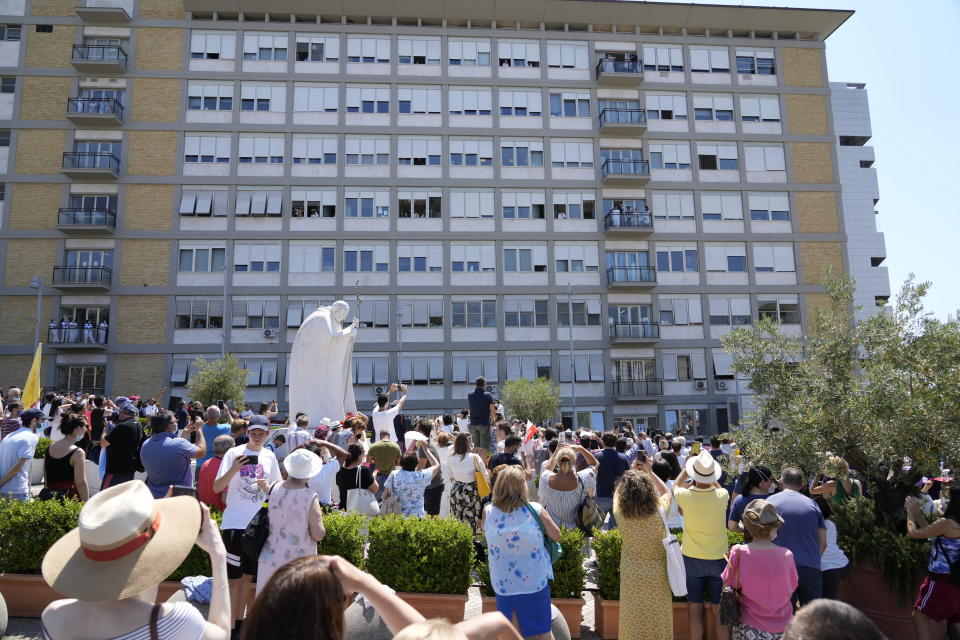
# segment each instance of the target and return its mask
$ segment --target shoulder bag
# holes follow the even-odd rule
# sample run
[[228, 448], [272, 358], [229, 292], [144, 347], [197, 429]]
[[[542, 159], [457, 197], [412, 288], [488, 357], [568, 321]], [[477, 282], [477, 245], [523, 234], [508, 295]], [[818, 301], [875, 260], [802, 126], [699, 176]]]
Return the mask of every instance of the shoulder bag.
[[491, 494], [491, 489], [488, 481], [481, 467], [478, 467], [479, 459], [476, 454], [470, 454], [473, 456], [473, 460], [475, 472], [475, 478], [478, 494], [481, 499]]
[[245, 554], [252, 558], [258, 558], [267, 539], [269, 534], [269, 497], [277, 483], [274, 483], [270, 488], [265, 499], [260, 508], [248, 524], [241, 537], [241, 544]]
[[374, 494], [365, 488], [361, 488], [361, 475], [362, 465], [357, 467], [356, 488], [347, 491], [347, 511], [354, 511], [369, 516], [377, 516], [380, 512], [380, 507]]
[[558, 560], [562, 554], [562, 547], [558, 541], [555, 541], [548, 536], [544, 525], [540, 516], [530, 503], [526, 501], [525, 506], [537, 523], [542, 534], [545, 550], [553, 565]]
[[399, 497], [396, 491], [396, 470], [394, 470], [384, 482], [390, 492], [389, 496], [383, 499], [380, 505], [379, 515], [402, 515], [402, 509]]
[[663, 509], [658, 506], [658, 512], [663, 522], [665, 531], [665, 536], [662, 541], [666, 554], [667, 574], [671, 589], [675, 597], [687, 596], [686, 577], [685, 567], [679, 542], [677, 536], [671, 533], [667, 524], [666, 517]]
[[578, 479], [583, 496], [577, 510], [577, 527], [587, 536], [593, 536], [593, 529], [601, 529], [604, 520], [603, 513], [585, 488], [581, 478], [578, 475]]
[[[741, 607], [740, 603], [741, 593], [741, 589], [739, 580], [740, 566], [742, 559], [737, 551], [737, 566], [734, 572], [734, 579], [732, 584], [724, 584], [719, 605], [719, 612], [721, 624], [730, 626], [738, 624], [741, 619]], [[728, 563], [733, 556], [732, 552], [728, 559]]]

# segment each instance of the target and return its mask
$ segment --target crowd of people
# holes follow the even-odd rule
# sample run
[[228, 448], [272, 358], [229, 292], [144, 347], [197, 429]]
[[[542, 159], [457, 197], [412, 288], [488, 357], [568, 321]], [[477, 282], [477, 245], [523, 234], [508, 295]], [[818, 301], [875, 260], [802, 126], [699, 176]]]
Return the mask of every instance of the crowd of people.
[[[790, 466], [778, 472], [754, 463], [730, 440], [637, 431], [628, 421], [607, 432], [574, 431], [562, 422], [545, 427], [510, 419], [479, 378], [461, 414], [410, 419], [403, 414], [407, 387], [394, 384], [364, 413], [333, 418], [298, 414], [282, 420], [275, 402], [240, 408], [182, 402], [172, 412], [159, 407], [155, 398], [46, 395], [38, 408], [22, 408], [17, 388], [6, 393], [0, 430], [0, 497], [30, 500], [29, 467], [40, 435], [52, 439], [44, 457], [44, 487], [36, 499], [75, 499], [85, 502], [78, 527], [48, 551], [42, 572], [53, 587], [71, 599], [52, 604], [42, 617], [48, 637], [115, 637], [134, 629], [161, 630], [160, 638], [179, 638], [174, 629], [190, 629], [196, 638], [280, 638], [286, 624], [292, 637], [343, 638], [343, 594], [363, 593], [397, 637], [553, 637], [549, 582], [553, 577], [553, 547], [564, 527], [591, 530], [583, 521], [589, 504], [597, 527], [622, 533], [620, 638], [665, 640], [673, 637], [672, 599], [678, 588], [668, 571], [666, 538], [682, 530], [682, 573], [691, 639], [705, 638], [704, 616], [713, 616], [719, 639], [766, 640], [780, 638], [883, 637], [861, 613], [847, 611], [835, 600], [850, 563], [838, 545], [832, 509], [868, 494], [842, 457], [829, 457], [813, 478]], [[498, 614], [453, 627], [425, 620], [377, 581], [340, 558], [317, 556], [317, 543], [325, 537], [324, 513], [335, 509], [413, 517], [451, 517], [470, 525], [486, 555]], [[955, 462], [921, 484], [906, 503], [909, 537], [932, 539], [929, 573], [918, 594], [914, 613], [919, 640], [941, 638], [946, 624], [960, 628], [960, 505], [949, 494], [958, 470]], [[207, 621], [183, 604], [152, 605], [157, 584], [178, 566], [195, 542], [211, 556], [213, 597]], [[266, 503], [269, 525], [261, 550], [252, 549], [245, 534]], [[740, 616], [731, 624], [720, 616], [725, 590], [738, 594]], [[868, 630], [857, 636], [829, 636], [825, 626], [839, 621]], [[292, 612], [290, 599], [313, 592], [317, 610]], [[218, 536], [208, 514], [211, 507], [222, 513]], [[743, 533], [744, 543], [729, 547], [729, 531]]]

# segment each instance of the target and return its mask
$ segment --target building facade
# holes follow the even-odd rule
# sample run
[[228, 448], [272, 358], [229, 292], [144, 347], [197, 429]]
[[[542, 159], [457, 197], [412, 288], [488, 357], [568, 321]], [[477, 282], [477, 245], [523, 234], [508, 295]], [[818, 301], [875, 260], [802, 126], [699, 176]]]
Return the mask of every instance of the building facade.
[[560, 383], [566, 415], [576, 406], [578, 423], [600, 429], [619, 419], [703, 433], [723, 431], [735, 417], [743, 384], [735, 380], [718, 338], [767, 315], [798, 334], [825, 299], [821, 279], [824, 266], [845, 274], [860, 251], [849, 238], [864, 229], [847, 218], [837, 111], [827, 79], [824, 42], [851, 12], [568, 0], [407, 3], [415, 14], [396, 14], [393, 3], [203, 0], [72, 0], [0, 0], [0, 175], [2, 185], [0, 349], [4, 385], [23, 382], [39, 320], [47, 388], [185, 396], [193, 359], [235, 353], [249, 371], [248, 399], [285, 401], [287, 357], [298, 325], [317, 306], [342, 297], [351, 304], [361, 323], [353, 369], [359, 405], [372, 404], [376, 390], [397, 379], [411, 384], [410, 412], [459, 411], [475, 377], [483, 375], [495, 389], [505, 380], [546, 375]]

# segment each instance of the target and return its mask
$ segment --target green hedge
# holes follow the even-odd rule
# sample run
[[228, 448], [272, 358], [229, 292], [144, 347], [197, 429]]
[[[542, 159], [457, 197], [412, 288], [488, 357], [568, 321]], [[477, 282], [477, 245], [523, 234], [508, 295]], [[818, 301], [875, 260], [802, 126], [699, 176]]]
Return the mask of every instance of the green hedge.
[[324, 515], [325, 536], [318, 546], [318, 553], [324, 555], [339, 555], [358, 567], [362, 567], [364, 563], [364, 554], [365, 538], [361, 530], [365, 523], [365, 517], [356, 512], [350, 513], [337, 511]]
[[44, 459], [46, 451], [53, 442], [51, 439], [40, 437], [36, 446], [34, 454], [34, 459]]
[[82, 504], [77, 500], [55, 501], [38, 501], [26, 502], [0, 499], [0, 573], [33, 574], [40, 574], [42, 560], [47, 550], [62, 536], [76, 527], [79, 514]]
[[436, 519], [405, 518], [397, 516], [373, 518], [369, 523], [369, 549], [365, 568], [380, 581], [401, 592], [452, 594], [466, 594], [471, 582], [471, 569], [474, 563], [473, 533], [469, 525], [450, 518]]
[[[188, 576], [208, 576], [212, 575], [211, 565], [209, 555], [197, 546], [194, 545], [184, 562], [166, 579], [170, 581], [179, 581]], [[210, 509], [211, 516], [214, 521], [216, 526], [219, 527], [221, 520], [221, 513], [215, 509]]]

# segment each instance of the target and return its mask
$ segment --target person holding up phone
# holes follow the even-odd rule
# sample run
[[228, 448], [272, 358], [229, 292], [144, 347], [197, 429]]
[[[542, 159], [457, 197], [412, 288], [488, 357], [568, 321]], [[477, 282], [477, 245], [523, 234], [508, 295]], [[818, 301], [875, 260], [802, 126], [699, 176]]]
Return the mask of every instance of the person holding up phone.
[[[196, 421], [187, 427], [179, 438], [177, 434], [177, 422], [172, 412], [164, 410], [156, 413], [149, 419], [153, 435], [142, 444], [140, 452], [141, 461], [147, 474], [146, 484], [156, 499], [163, 498], [170, 485], [191, 486], [193, 478], [189, 461], [205, 457], [207, 447], [200, 421]], [[196, 444], [190, 443], [190, 435], [196, 432]]]
[[226, 452], [213, 485], [213, 492], [220, 492], [227, 488], [226, 507], [222, 516], [221, 527], [227, 552], [228, 574], [233, 619], [237, 632], [247, 605], [250, 582], [257, 574], [258, 558], [245, 554], [241, 539], [244, 531], [267, 497], [272, 485], [281, 480], [279, 464], [273, 452], [264, 448], [269, 432], [266, 421], [253, 419], [248, 429], [249, 443], [235, 447]]

